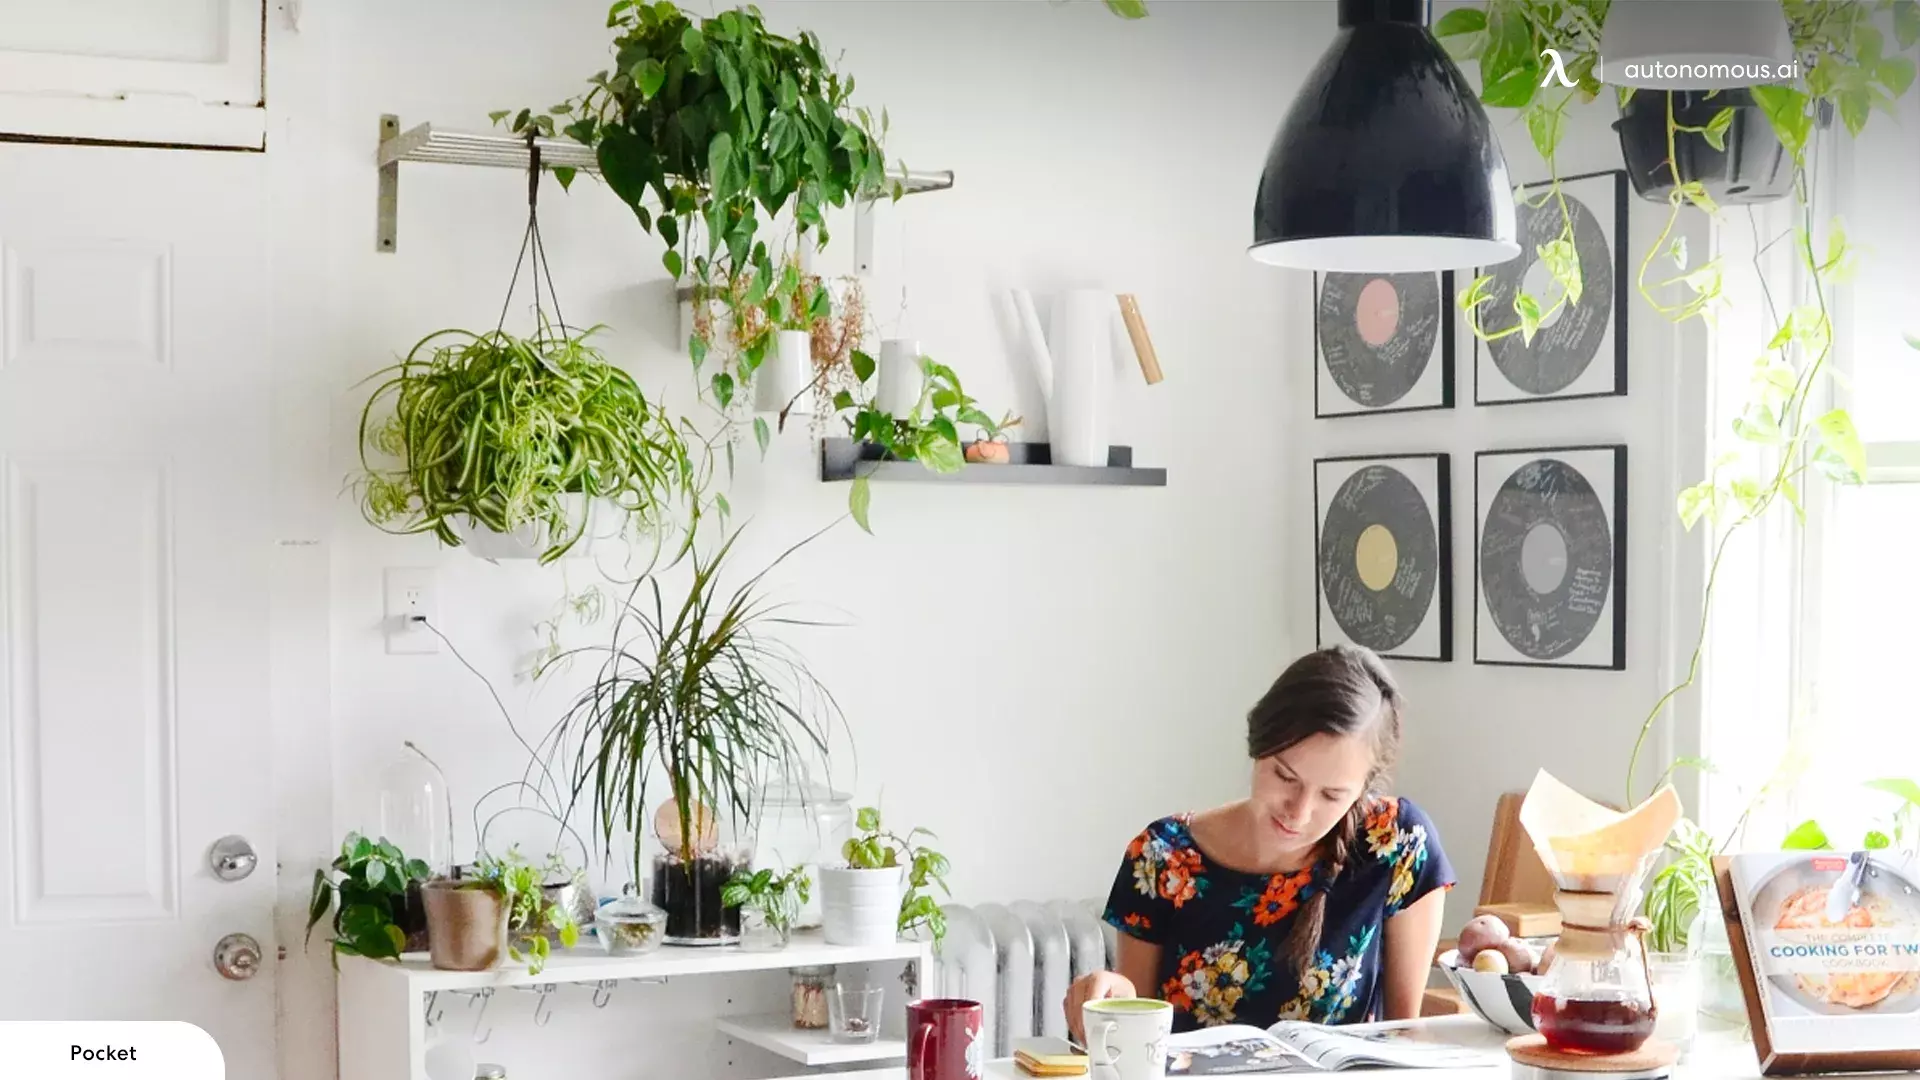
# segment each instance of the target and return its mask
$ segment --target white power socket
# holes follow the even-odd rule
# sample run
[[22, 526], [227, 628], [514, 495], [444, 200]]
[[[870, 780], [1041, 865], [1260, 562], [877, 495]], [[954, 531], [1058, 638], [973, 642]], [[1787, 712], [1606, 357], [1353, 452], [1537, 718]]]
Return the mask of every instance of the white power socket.
[[440, 651], [440, 638], [421, 620], [438, 621], [436, 570], [432, 567], [389, 567], [384, 573], [386, 652], [390, 654], [431, 654]]

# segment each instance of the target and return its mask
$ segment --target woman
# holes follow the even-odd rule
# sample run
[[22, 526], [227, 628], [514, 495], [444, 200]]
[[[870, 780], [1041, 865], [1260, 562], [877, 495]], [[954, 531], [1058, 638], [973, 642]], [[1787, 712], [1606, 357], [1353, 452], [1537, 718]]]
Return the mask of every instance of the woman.
[[1280, 1019], [1341, 1023], [1416, 1017], [1440, 934], [1445, 893], [1455, 880], [1431, 822], [1410, 802], [1374, 794], [1399, 749], [1403, 699], [1380, 659], [1366, 650], [1342, 646], [1311, 653], [1292, 664], [1248, 714], [1248, 748], [1254, 764], [1250, 797], [1212, 810], [1160, 819], [1130, 844], [1110, 894], [1104, 918], [1120, 931], [1116, 968], [1076, 979], [1064, 1003], [1069, 1024], [1079, 1037], [1083, 1003], [1103, 997], [1158, 996], [1175, 1004], [1175, 1031], [1234, 1022], [1266, 1026]]

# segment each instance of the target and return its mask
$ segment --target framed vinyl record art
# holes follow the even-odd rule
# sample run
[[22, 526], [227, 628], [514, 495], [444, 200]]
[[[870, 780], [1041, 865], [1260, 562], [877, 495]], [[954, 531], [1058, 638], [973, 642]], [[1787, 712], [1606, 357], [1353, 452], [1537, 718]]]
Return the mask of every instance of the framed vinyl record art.
[[1452, 616], [1450, 500], [1450, 460], [1447, 454], [1420, 455], [1329, 458], [1315, 461], [1317, 642], [1321, 646], [1344, 642], [1363, 646], [1394, 659], [1452, 660]]
[[1452, 408], [1454, 404], [1453, 275], [1448, 273], [1367, 274], [1334, 272], [1314, 274], [1315, 416], [1320, 418]]
[[[1565, 213], [1547, 185], [1523, 185], [1517, 207], [1520, 257], [1479, 272], [1492, 277], [1477, 318], [1483, 331], [1496, 334], [1519, 324], [1513, 301], [1522, 290], [1538, 299], [1544, 316], [1531, 342], [1515, 331], [1488, 342], [1474, 335], [1475, 403], [1487, 405], [1625, 395], [1628, 390], [1628, 255], [1629, 185], [1624, 171], [1608, 171], [1562, 180]], [[1571, 300], [1540, 258], [1539, 248], [1561, 237], [1569, 217], [1581, 275], [1581, 293]]]
[[1475, 465], [1476, 534], [1474, 659], [1475, 663], [1625, 670], [1627, 449], [1621, 445], [1479, 452]]

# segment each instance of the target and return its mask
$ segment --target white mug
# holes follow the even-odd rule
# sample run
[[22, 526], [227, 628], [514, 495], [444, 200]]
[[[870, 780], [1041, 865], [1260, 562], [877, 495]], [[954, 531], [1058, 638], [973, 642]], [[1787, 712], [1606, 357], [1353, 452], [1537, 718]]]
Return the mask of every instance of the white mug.
[[1166, 1074], [1166, 1044], [1173, 1024], [1173, 1008], [1169, 1002], [1143, 998], [1111, 998], [1086, 1002], [1083, 1007], [1083, 1024], [1090, 1063], [1091, 1080], [1163, 1080]]

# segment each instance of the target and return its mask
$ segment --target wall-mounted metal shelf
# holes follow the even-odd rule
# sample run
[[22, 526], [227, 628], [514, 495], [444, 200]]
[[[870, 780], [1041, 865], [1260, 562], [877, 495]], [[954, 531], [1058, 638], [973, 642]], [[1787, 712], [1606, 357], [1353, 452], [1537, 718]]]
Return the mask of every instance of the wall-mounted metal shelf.
[[[379, 171], [376, 250], [389, 253], [397, 250], [397, 206], [400, 162], [417, 162], [509, 168], [525, 171], [531, 162], [526, 137], [500, 131], [463, 131], [442, 129], [426, 122], [402, 132], [398, 116], [384, 113], [380, 120], [380, 139], [376, 159]], [[565, 167], [597, 175], [599, 167], [593, 149], [570, 138], [536, 138], [543, 166], [550, 168]], [[904, 195], [950, 189], [955, 182], [952, 170], [933, 171], [892, 169], [887, 172], [888, 182], [898, 185]]]
[[1131, 446], [1110, 445], [1107, 467], [1053, 465], [1048, 443], [1010, 442], [1007, 464], [969, 464], [957, 473], [935, 473], [917, 462], [889, 460], [877, 445], [843, 438], [828, 438], [820, 441], [820, 479], [825, 482], [847, 481], [863, 475], [873, 480], [933, 483], [1167, 487], [1167, 469], [1134, 465]]

